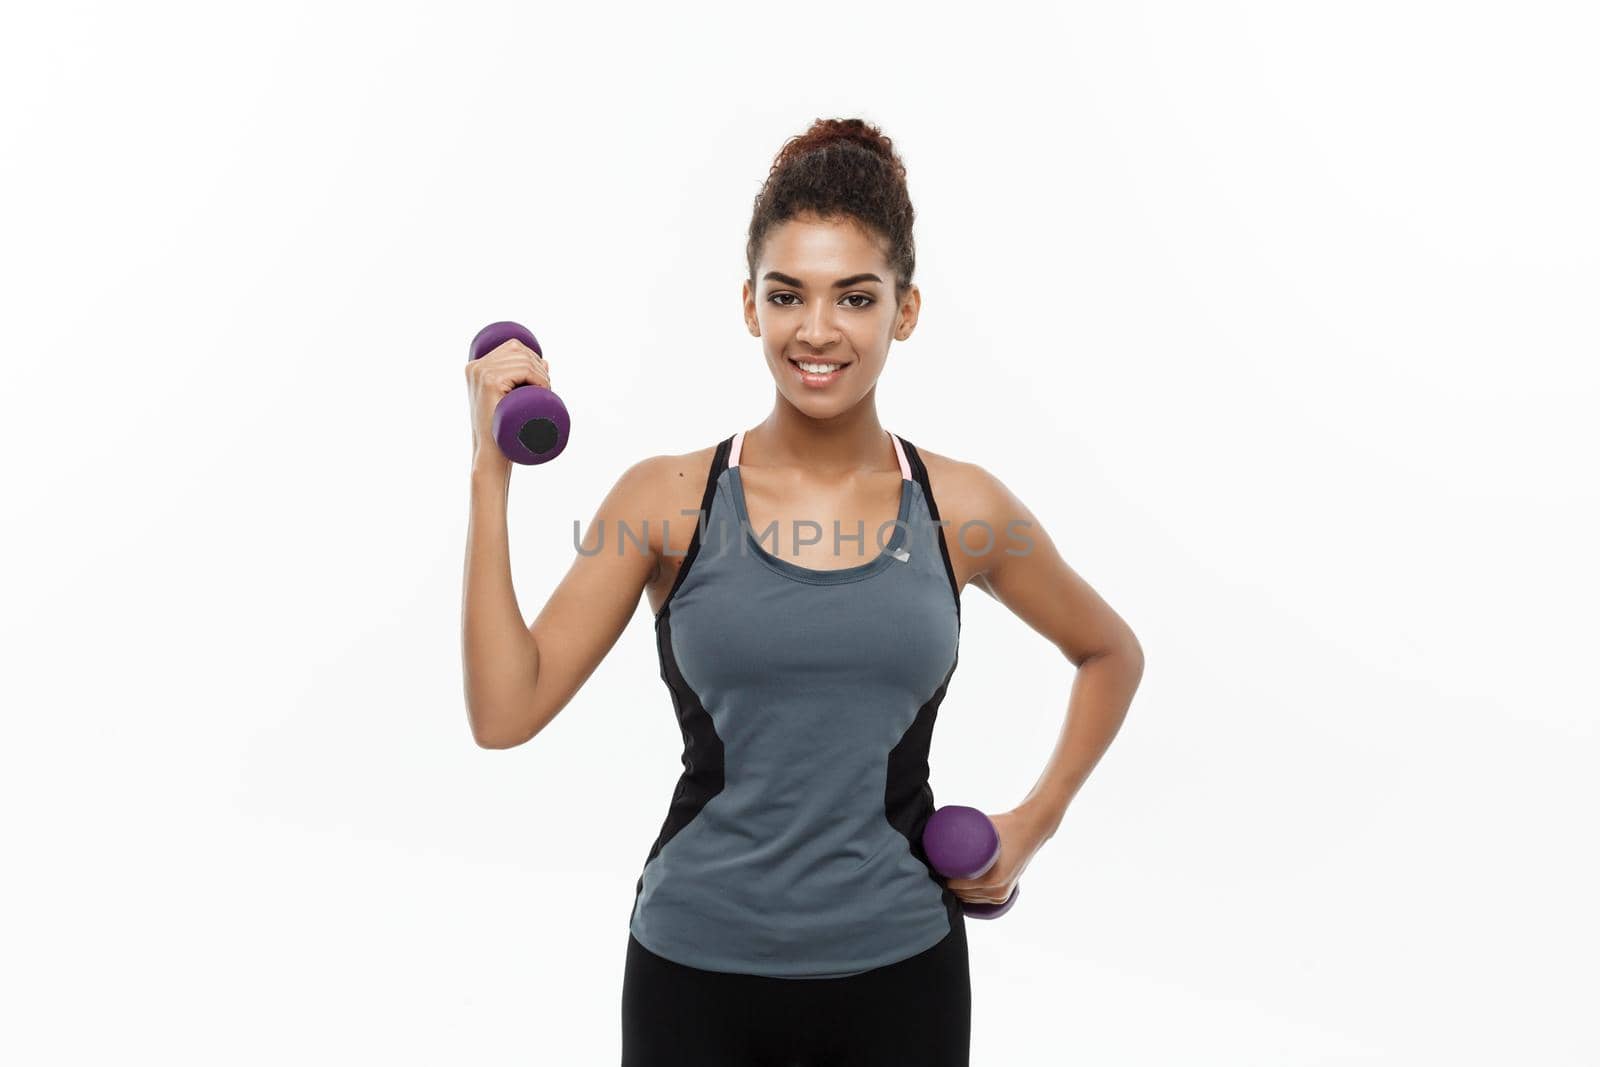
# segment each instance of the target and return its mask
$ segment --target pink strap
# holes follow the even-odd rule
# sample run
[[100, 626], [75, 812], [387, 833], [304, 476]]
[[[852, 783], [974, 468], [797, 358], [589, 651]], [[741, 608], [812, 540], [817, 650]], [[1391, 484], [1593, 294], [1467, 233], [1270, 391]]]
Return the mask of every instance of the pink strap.
[[893, 442], [901, 471], [903, 479], [908, 481], [913, 479], [913, 475], [899, 438], [891, 432], [890, 435]]
[[[889, 432], [896, 454], [903, 480], [913, 480], [913, 475], [903, 448], [899, 438], [891, 432]], [[740, 431], [734, 436], [727, 465], [731, 468], [738, 466], [744, 435], [744, 431]]]

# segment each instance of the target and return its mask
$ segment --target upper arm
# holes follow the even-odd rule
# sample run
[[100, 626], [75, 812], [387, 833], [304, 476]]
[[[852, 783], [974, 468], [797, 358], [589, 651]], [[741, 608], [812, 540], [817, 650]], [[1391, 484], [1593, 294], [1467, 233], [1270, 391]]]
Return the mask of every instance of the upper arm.
[[969, 466], [969, 482], [974, 514], [993, 530], [993, 545], [972, 581], [1059, 648], [1075, 665], [1100, 652], [1123, 648], [1138, 653], [1138, 642], [1124, 620], [1062, 559], [1053, 540], [1033, 512], [995, 476], [976, 464]]
[[[529, 628], [538, 651], [538, 671], [534, 695], [533, 734], [537, 732], [568, 703], [614, 645], [637, 610], [642, 592], [654, 573], [659, 559], [654, 542], [645, 538], [645, 530], [658, 527], [661, 457], [651, 457], [635, 464], [620, 476], [596, 510], [580, 541], [582, 549]], [[629, 527], [630, 536], [622, 537], [622, 525]]]

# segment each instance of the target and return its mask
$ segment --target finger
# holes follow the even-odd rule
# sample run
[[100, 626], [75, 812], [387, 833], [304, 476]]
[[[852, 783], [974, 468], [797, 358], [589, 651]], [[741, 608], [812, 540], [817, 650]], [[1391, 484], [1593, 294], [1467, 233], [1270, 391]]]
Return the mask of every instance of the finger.
[[548, 379], [549, 374], [547, 365], [533, 354], [529, 353], [512, 359], [498, 367], [510, 379], [525, 381], [540, 378]]
[[1003, 903], [1006, 897], [999, 897], [991, 895], [975, 894], [969, 895], [957, 895], [963, 902], [977, 904], [998, 904]]
[[482, 363], [489, 366], [524, 363], [530, 361], [542, 361], [542, 357], [538, 352], [516, 340], [512, 339], [497, 347], [474, 362]]
[[516, 338], [510, 338], [487, 354], [485, 358], [499, 354], [519, 355], [524, 354], [535, 354], [532, 348]]
[[949, 888], [956, 891], [974, 891], [979, 892], [993, 888], [991, 884], [975, 878], [948, 878], [945, 883]]

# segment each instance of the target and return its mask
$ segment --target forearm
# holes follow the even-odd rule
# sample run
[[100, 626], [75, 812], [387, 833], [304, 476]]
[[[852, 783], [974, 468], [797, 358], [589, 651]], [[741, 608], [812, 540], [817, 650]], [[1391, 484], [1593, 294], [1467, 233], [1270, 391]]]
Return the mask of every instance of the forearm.
[[1024, 815], [1044, 839], [1053, 836], [1071, 802], [1116, 735], [1130, 707], [1143, 671], [1143, 657], [1135, 641], [1126, 648], [1102, 653], [1086, 658], [1077, 668], [1068, 703], [1066, 719], [1048, 764], [1027, 796], [1015, 810]]
[[510, 464], [474, 464], [471, 486], [471, 507], [463, 583], [462, 644], [465, 696], [470, 726], [475, 740], [485, 747], [506, 747], [519, 742], [532, 707], [539, 666], [538, 649], [517, 605], [510, 568], [507, 510]]

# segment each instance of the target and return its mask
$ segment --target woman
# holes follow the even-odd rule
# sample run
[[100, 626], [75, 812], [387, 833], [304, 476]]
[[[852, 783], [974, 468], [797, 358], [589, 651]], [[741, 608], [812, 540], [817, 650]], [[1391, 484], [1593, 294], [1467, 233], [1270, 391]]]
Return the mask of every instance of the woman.
[[[510, 582], [504, 507], [509, 469], [489, 429], [495, 403], [513, 386], [550, 384], [548, 363], [514, 340], [467, 367], [475, 426], [474, 490], [463, 631], [469, 718], [479, 745], [508, 748], [534, 737], [569, 701], [616, 641], [645, 592], [655, 615], [658, 656], [684, 738], [684, 771], [640, 877], [630, 918], [622, 1001], [623, 1067], [739, 1064], [967, 1065], [971, 1006], [963, 902], [1004, 902], [1118, 729], [1142, 672], [1141, 648], [1129, 628], [1062, 560], [1030, 511], [984, 468], [920, 449], [880, 426], [874, 392], [892, 341], [910, 337], [919, 309], [906, 174], [887, 137], [859, 120], [821, 120], [783, 147], [754, 206], [742, 298], [745, 320], [777, 384], [774, 408], [761, 424], [693, 453], [650, 457], [625, 471], [599, 508], [577, 560], [531, 627], [525, 629]], [[945, 879], [932, 871], [919, 839], [934, 806], [926, 760], [936, 713], [957, 662], [961, 592], [970, 582], [1007, 606], [1079, 666], [1067, 723], [1051, 762], [1026, 800], [993, 818], [1002, 842], [998, 861], [979, 879]], [[647, 551], [623, 550], [622, 524], [648, 532]]]

